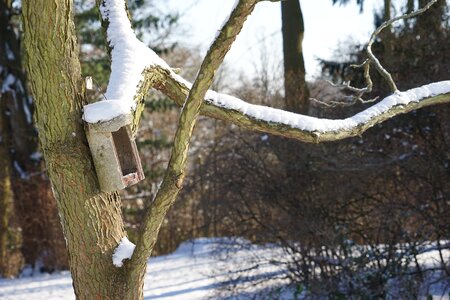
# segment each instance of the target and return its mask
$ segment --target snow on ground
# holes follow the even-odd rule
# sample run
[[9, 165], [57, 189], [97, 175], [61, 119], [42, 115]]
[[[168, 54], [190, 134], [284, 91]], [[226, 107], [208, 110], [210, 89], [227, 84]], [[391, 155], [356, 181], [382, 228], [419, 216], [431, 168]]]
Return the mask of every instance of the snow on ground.
[[[144, 295], [145, 299], [216, 299], [228, 294], [224, 294], [226, 287], [237, 287], [233, 296], [243, 297], [253, 299], [256, 293], [266, 293], [271, 289], [270, 299], [302, 299], [301, 295], [295, 296], [295, 290], [276, 288], [288, 283], [283, 277], [285, 272], [284, 266], [271, 264], [275, 260], [287, 260], [285, 253], [281, 248], [272, 245], [256, 246], [242, 239], [206, 238], [184, 243], [173, 253], [169, 255], [150, 258], [145, 280]], [[75, 299], [72, 287], [72, 280], [68, 271], [52, 274], [42, 274], [30, 277], [8, 280], [0, 278], [0, 299], [20, 300], [31, 299], [35, 300], [60, 299]], [[449, 299], [450, 288], [447, 281], [437, 281], [429, 286], [427, 295], [433, 295], [432, 299]], [[436, 250], [431, 249], [418, 256], [419, 261], [429, 266], [433, 265], [438, 260], [438, 254]], [[401, 290], [393, 280], [391, 287], [394, 291], [394, 299], [402, 299]], [[444, 250], [444, 255], [447, 259], [450, 255], [450, 250]]]
[[[214, 292], [218, 290], [221, 282], [228, 282], [230, 277], [225, 268], [229, 261], [220, 260], [216, 255], [216, 249], [228, 241], [223, 239], [198, 239], [194, 241], [182, 244], [175, 252], [169, 255], [151, 258], [147, 270], [147, 275], [145, 281], [144, 295], [145, 299], [187, 299], [205, 299], [214, 296]], [[0, 279], [0, 299], [19, 300], [42, 300], [75, 299], [72, 287], [72, 281], [68, 270], [54, 274], [42, 274], [32, 277], [9, 280]], [[257, 247], [250, 245], [250, 249], [237, 249], [231, 254], [242, 267], [256, 256], [260, 258], [269, 257], [275, 253], [274, 249]], [[259, 276], [272, 275], [280, 270], [268, 264], [257, 272]], [[263, 285], [251, 288], [254, 292], [265, 287]]]

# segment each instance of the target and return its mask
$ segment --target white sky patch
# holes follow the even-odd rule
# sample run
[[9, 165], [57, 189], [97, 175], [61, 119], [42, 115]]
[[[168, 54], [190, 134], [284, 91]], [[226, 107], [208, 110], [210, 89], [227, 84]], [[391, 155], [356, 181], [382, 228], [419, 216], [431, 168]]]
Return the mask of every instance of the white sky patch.
[[15, 59], [15, 56], [8, 43], [5, 43], [5, 46], [8, 60], [12, 61], [13, 60]]
[[[320, 70], [316, 58], [331, 59], [333, 51], [339, 42], [350, 39], [357, 42], [366, 42], [374, 29], [373, 22], [373, 8], [379, 9], [381, 4], [375, 0], [365, 0], [364, 10], [361, 14], [356, 1], [351, 1], [346, 6], [332, 5], [332, 0], [315, 0], [313, 1], [301, 1], [302, 10], [305, 24], [305, 33], [303, 46], [306, 69], [308, 77], [319, 75]], [[254, 11], [245, 23], [243, 28], [225, 59], [225, 63], [234, 70], [241, 71], [245, 74], [252, 76], [256, 65], [264, 63], [260, 60], [262, 48], [266, 48], [267, 52], [271, 53], [273, 61], [278, 61], [282, 70], [281, 6], [279, 2], [261, 1], [256, 7]], [[187, 28], [185, 34], [177, 38], [183, 45], [194, 48], [199, 46], [203, 54], [206, 52], [222, 22], [233, 6], [235, 0], [187, 0], [183, 1], [177, 0], [168, 0], [167, 2], [171, 9], [181, 11], [180, 27]]]
[[25, 91], [21, 80], [17, 80], [16, 83], [16, 87], [20, 93], [25, 94]]
[[27, 104], [28, 103], [23, 102], [23, 109], [25, 113], [27, 122], [28, 124], [32, 124], [33, 119], [32, 116], [32, 115]]
[[37, 151], [35, 152], [34, 152], [28, 157], [31, 159], [35, 161], [40, 161], [42, 158], [42, 153], [41, 153]]
[[122, 267], [123, 265], [123, 261], [126, 259], [130, 259], [132, 256], [135, 248], [135, 244], [131, 243], [128, 239], [127, 237], [123, 237], [120, 243], [116, 249], [115, 250], [112, 257], [113, 263], [116, 267]]
[[28, 173], [24, 170], [22, 168], [18, 162], [16, 161], [14, 161], [13, 165], [15, 170], [19, 173], [21, 179], [23, 179], [28, 180], [29, 178], [29, 177]]
[[8, 74], [8, 75], [4, 81], [1, 88], [0, 93], [4, 93], [11, 90], [11, 85], [13, 85], [16, 81], [16, 77], [14, 75], [10, 74]]

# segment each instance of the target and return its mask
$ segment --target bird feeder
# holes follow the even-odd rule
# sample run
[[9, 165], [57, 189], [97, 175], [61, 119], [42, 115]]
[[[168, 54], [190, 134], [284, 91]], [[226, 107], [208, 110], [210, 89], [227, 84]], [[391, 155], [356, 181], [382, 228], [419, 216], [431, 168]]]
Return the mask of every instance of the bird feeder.
[[144, 175], [136, 144], [135, 139], [132, 133], [131, 126], [133, 119], [131, 113], [122, 114], [110, 120], [93, 123], [86, 123], [86, 134], [94, 163], [101, 191], [110, 192], [123, 189], [127, 187], [135, 184], [144, 179]]

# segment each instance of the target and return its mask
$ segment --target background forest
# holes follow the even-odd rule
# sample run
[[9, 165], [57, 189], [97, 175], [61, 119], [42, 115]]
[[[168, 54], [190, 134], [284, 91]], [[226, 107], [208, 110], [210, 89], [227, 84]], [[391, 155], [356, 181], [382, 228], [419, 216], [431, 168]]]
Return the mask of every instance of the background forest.
[[[288, 282], [299, 289], [308, 289], [312, 295], [340, 298], [384, 298], [389, 279], [399, 278], [411, 299], [417, 296], [415, 288], [431, 273], [450, 285], [449, 239], [450, 228], [450, 108], [447, 104], [412, 112], [376, 126], [362, 136], [338, 142], [314, 145], [263, 134], [252, 133], [217, 120], [200, 118], [192, 144], [189, 176], [180, 197], [164, 221], [154, 255], [170, 253], [185, 241], [200, 237], [241, 237], [257, 244], [273, 243], [283, 248], [284, 254], [272, 263], [286, 265]], [[20, 1], [0, 0], [0, 276], [18, 277], [25, 268], [34, 272], [51, 272], [68, 268], [67, 256], [56, 207], [39, 149], [36, 130], [33, 125], [33, 100], [28, 91], [27, 77], [22, 66]], [[262, 104], [320, 117], [339, 118], [350, 116], [369, 105], [339, 85], [351, 80], [353, 86], [364, 86], [362, 70], [350, 67], [364, 60], [364, 44], [341, 44], [335, 51], [335, 60], [319, 59], [322, 70], [321, 79], [306, 80], [301, 44], [305, 31], [300, 1], [290, 0], [282, 3], [283, 55], [278, 64], [271, 64], [270, 53], [262, 52], [260, 63], [251, 77], [247, 74], [228, 76], [234, 66], [224, 65], [216, 77], [213, 88]], [[440, 0], [426, 13], [416, 19], [402, 21], [389, 28], [376, 41], [372, 49], [402, 90], [450, 78], [450, 19], [448, 2]], [[153, 92], [148, 95], [137, 141], [147, 180], [123, 192], [123, 210], [131, 241], [143, 217], [144, 209], [153, 198], [166, 166], [179, 110], [173, 102], [161, 94]], [[201, 61], [198, 51], [173, 42], [180, 30], [177, 11], [167, 13], [159, 9], [165, 2], [153, 0], [131, 0], [129, 4], [135, 27], [141, 38], [160, 54], [187, 79], [192, 80]], [[92, 97], [101, 98], [109, 76], [109, 63], [97, 10], [91, 1], [76, 0], [76, 19], [83, 75], [93, 77], [95, 90], [90, 91]], [[374, 88], [365, 99], [381, 99], [389, 94], [389, 89], [380, 76], [373, 72]], [[440, 259], [434, 270], [427, 269], [416, 257], [431, 249], [440, 251]], [[375, 28], [394, 14], [391, 0], [383, 0], [383, 11], [375, 11]], [[428, 1], [407, 0], [394, 3], [405, 13], [424, 6]], [[329, 5], [344, 5], [350, 1], [332, 0]], [[358, 0], [361, 9], [366, 9], [363, 1]]]

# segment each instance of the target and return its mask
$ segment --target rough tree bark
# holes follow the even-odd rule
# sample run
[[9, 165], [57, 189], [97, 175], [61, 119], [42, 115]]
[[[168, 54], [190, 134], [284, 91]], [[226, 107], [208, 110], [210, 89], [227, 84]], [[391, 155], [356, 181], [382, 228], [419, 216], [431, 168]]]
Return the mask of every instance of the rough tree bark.
[[284, 66], [285, 105], [286, 110], [298, 113], [307, 114], [309, 102], [309, 93], [305, 79], [305, 68], [304, 64], [302, 43], [304, 34], [304, 25], [303, 16], [299, 0], [289, 0], [281, 2], [282, 28], [283, 44]]
[[67, 245], [75, 293], [78, 299], [127, 299], [125, 292], [129, 289], [125, 269], [115, 268], [111, 259], [113, 250], [125, 234], [121, 213], [121, 202], [117, 193], [100, 193], [98, 184], [81, 121], [81, 107], [86, 103], [78, 56], [78, 49], [74, 30], [72, 1], [48, 0], [25, 0], [23, 4], [24, 43], [26, 54], [26, 64], [36, 104], [36, 124], [39, 131], [39, 139], [56, 200]]
[[37, 132], [32, 122], [32, 104], [27, 92], [25, 77], [22, 67], [20, 45], [20, 38], [17, 33], [18, 25], [12, 21], [14, 11], [11, 0], [0, 0], [0, 34], [2, 38], [0, 42], [0, 64], [3, 68], [0, 73], [3, 80], [8, 79], [6, 86], [2, 89], [0, 97], [4, 104], [4, 109], [9, 113], [5, 117], [8, 133], [11, 138], [10, 148], [11, 184], [14, 191], [14, 202], [16, 218], [20, 225], [23, 239], [22, 252], [25, 259], [25, 263], [33, 266], [36, 262], [40, 261], [46, 270], [50, 270], [67, 267], [67, 260], [63, 237], [57, 214], [56, 203], [52, 195], [48, 179], [44, 173], [41, 159], [38, 154], [38, 147]]
[[11, 265], [8, 261], [12, 258], [9, 249], [15, 245], [11, 245], [10, 238], [13, 234], [11, 221], [13, 214], [13, 195], [11, 185], [11, 161], [9, 149], [10, 139], [8, 132], [8, 124], [6, 120], [5, 107], [5, 101], [0, 99], [0, 276], [7, 277], [16, 275], [18, 268], [11, 270]]
[[[5, 46], [5, 42], [0, 42], [0, 87], [2, 87], [0, 91], [0, 276], [8, 277], [15, 275], [14, 273], [18, 272], [19, 268], [15, 270], [11, 270], [11, 257], [9, 249], [14, 246], [19, 247], [21, 244], [11, 245], [12, 227], [11, 220], [13, 216], [13, 194], [11, 184], [12, 171], [11, 166], [12, 159], [10, 151], [11, 139], [10, 125], [8, 121], [7, 107], [6, 100], [7, 96], [2, 89], [7, 84], [6, 80], [8, 71], [8, 59], [7, 50]], [[0, 3], [0, 29], [5, 28], [9, 24], [8, 3], [2, 0]], [[0, 32], [0, 36], [4, 37], [6, 36], [4, 32]]]

